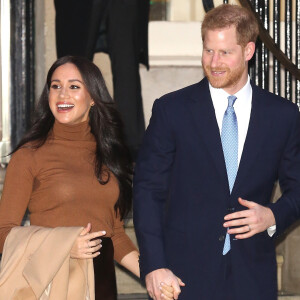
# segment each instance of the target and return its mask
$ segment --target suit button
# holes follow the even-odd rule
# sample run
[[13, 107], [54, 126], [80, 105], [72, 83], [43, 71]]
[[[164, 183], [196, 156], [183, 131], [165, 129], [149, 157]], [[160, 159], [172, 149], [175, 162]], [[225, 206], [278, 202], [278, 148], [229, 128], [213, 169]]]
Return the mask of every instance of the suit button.
[[235, 210], [235, 208], [234, 207], [231, 207], [227, 208], [227, 211], [230, 212], [234, 212]]
[[224, 241], [225, 237], [226, 236], [222, 235], [219, 237], [219, 241]]

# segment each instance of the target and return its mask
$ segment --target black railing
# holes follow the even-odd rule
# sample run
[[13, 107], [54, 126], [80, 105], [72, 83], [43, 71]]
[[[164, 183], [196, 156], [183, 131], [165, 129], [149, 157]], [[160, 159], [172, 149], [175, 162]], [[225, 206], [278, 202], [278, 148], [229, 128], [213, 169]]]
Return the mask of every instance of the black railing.
[[34, 0], [7, 0], [1, 2], [0, 6], [1, 12], [1, 53], [0, 57], [1, 65], [1, 101], [0, 105], [1, 116], [0, 133], [1, 137], [0, 144], [0, 164], [6, 165], [9, 160], [8, 154], [11, 152], [29, 127], [34, 104], [34, 81], [35, 77], [34, 60]]
[[[293, 11], [296, 11], [296, 16], [299, 14], [300, 0], [293, 1], [289, 0], [284, 1], [276, 0], [272, 0], [273, 10], [273, 33], [271, 38], [269, 23], [270, 25], [270, 17], [271, 13], [270, 9], [271, 0], [260, 1], [256, 0], [240, 0], [241, 5], [251, 10], [255, 15], [259, 23], [260, 28], [260, 32], [255, 61], [255, 66], [261, 66], [261, 70], [255, 72], [255, 76], [251, 74], [256, 83], [260, 86], [295, 102], [300, 107], [299, 95], [300, 91], [299, 87], [300, 71], [296, 60], [298, 60], [299, 44], [299, 27], [293, 34], [293, 24], [297, 26], [296, 19], [292, 20]], [[283, 7], [281, 7], [284, 3], [284, 20], [280, 20], [280, 13]], [[284, 46], [284, 53], [280, 48], [280, 41], [285, 41]], [[273, 72], [269, 73], [269, 61], [271, 61], [270, 67], [273, 68]], [[281, 76], [284, 71], [284, 82], [281, 81]], [[269, 81], [271, 75], [272, 74], [273, 80]], [[293, 49], [293, 43], [296, 45]], [[293, 6], [294, 5], [297, 1], [297, 5]]]
[[[300, 68], [300, 52], [299, 54], [300, 48], [300, 1], [298, 0], [296, 2], [296, 18], [295, 22], [296, 32], [296, 64], [299, 71]], [[296, 102], [300, 107], [300, 79], [298, 78], [297, 77], [296, 84]]]
[[34, 24], [34, 0], [10, 0], [11, 6], [11, 84], [12, 88], [11, 93], [11, 140], [12, 148], [14, 148], [31, 124], [31, 117], [34, 106]]
[[[250, 64], [249, 73], [251, 78], [257, 85], [274, 93], [282, 96], [296, 103], [300, 107], [300, 27], [300, 0], [284, 0], [239, 0], [240, 4], [253, 12], [259, 24], [260, 32], [256, 47], [256, 53], [254, 59]], [[202, 0], [205, 10], [211, 9], [211, 1]], [[284, 9], [284, 18], [281, 20], [281, 10]], [[224, 4], [229, 2], [224, 0]], [[280, 49], [284, 47], [284, 52]], [[295, 17], [293, 20], [293, 11]], [[280, 80], [284, 77], [284, 81]], [[271, 11], [271, 6], [274, 9]], [[284, 40], [284, 45], [281, 44]]]

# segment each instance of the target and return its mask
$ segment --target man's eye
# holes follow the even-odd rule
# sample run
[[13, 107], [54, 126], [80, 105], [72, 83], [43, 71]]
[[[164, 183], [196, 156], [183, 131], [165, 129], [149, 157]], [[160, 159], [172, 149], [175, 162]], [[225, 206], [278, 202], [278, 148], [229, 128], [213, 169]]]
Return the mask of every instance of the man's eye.
[[209, 56], [213, 55], [213, 51], [209, 49], [206, 49], [204, 50], [207, 56], [208, 54]]
[[80, 87], [76, 85], [71, 85], [70, 88], [73, 89], [79, 89]]
[[52, 84], [51, 87], [53, 89], [59, 89], [60, 87], [60, 86], [56, 84]]

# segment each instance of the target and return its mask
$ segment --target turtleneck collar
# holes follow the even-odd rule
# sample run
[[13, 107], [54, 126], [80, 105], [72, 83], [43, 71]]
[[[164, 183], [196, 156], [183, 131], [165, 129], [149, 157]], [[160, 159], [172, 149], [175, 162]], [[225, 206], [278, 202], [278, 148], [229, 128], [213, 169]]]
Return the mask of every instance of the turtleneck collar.
[[53, 134], [54, 139], [58, 139], [74, 141], [94, 141], [95, 139], [93, 135], [90, 130], [89, 120], [76, 124], [71, 124], [73, 125], [60, 123], [56, 120], [55, 120], [52, 131], [52, 136]]

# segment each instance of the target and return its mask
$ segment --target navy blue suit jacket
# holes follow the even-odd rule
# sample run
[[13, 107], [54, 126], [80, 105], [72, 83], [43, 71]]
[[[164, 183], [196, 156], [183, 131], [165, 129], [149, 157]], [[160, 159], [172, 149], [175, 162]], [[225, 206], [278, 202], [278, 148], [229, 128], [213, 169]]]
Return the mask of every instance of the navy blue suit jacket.
[[[169, 268], [186, 283], [178, 299], [222, 300], [226, 298], [223, 293], [227, 274], [231, 274], [230, 288], [231, 292], [230, 300], [277, 300], [276, 263], [274, 240], [268, 236], [266, 231], [247, 239], [235, 240], [231, 235], [231, 250], [229, 255], [223, 256], [222, 252], [226, 230], [223, 226], [225, 215], [231, 212], [246, 209], [238, 204], [238, 196], [270, 207], [274, 213], [277, 228], [276, 235], [283, 233], [300, 215], [300, 120], [297, 106], [254, 85], [250, 122], [236, 180], [230, 195], [220, 135], [209, 90], [207, 78], [199, 83], [166, 95], [155, 101], [152, 115], [136, 165], [134, 181], [134, 223], [140, 249], [140, 264], [142, 277], [157, 268]], [[279, 179], [283, 195], [274, 205], [270, 203], [274, 183]]]

